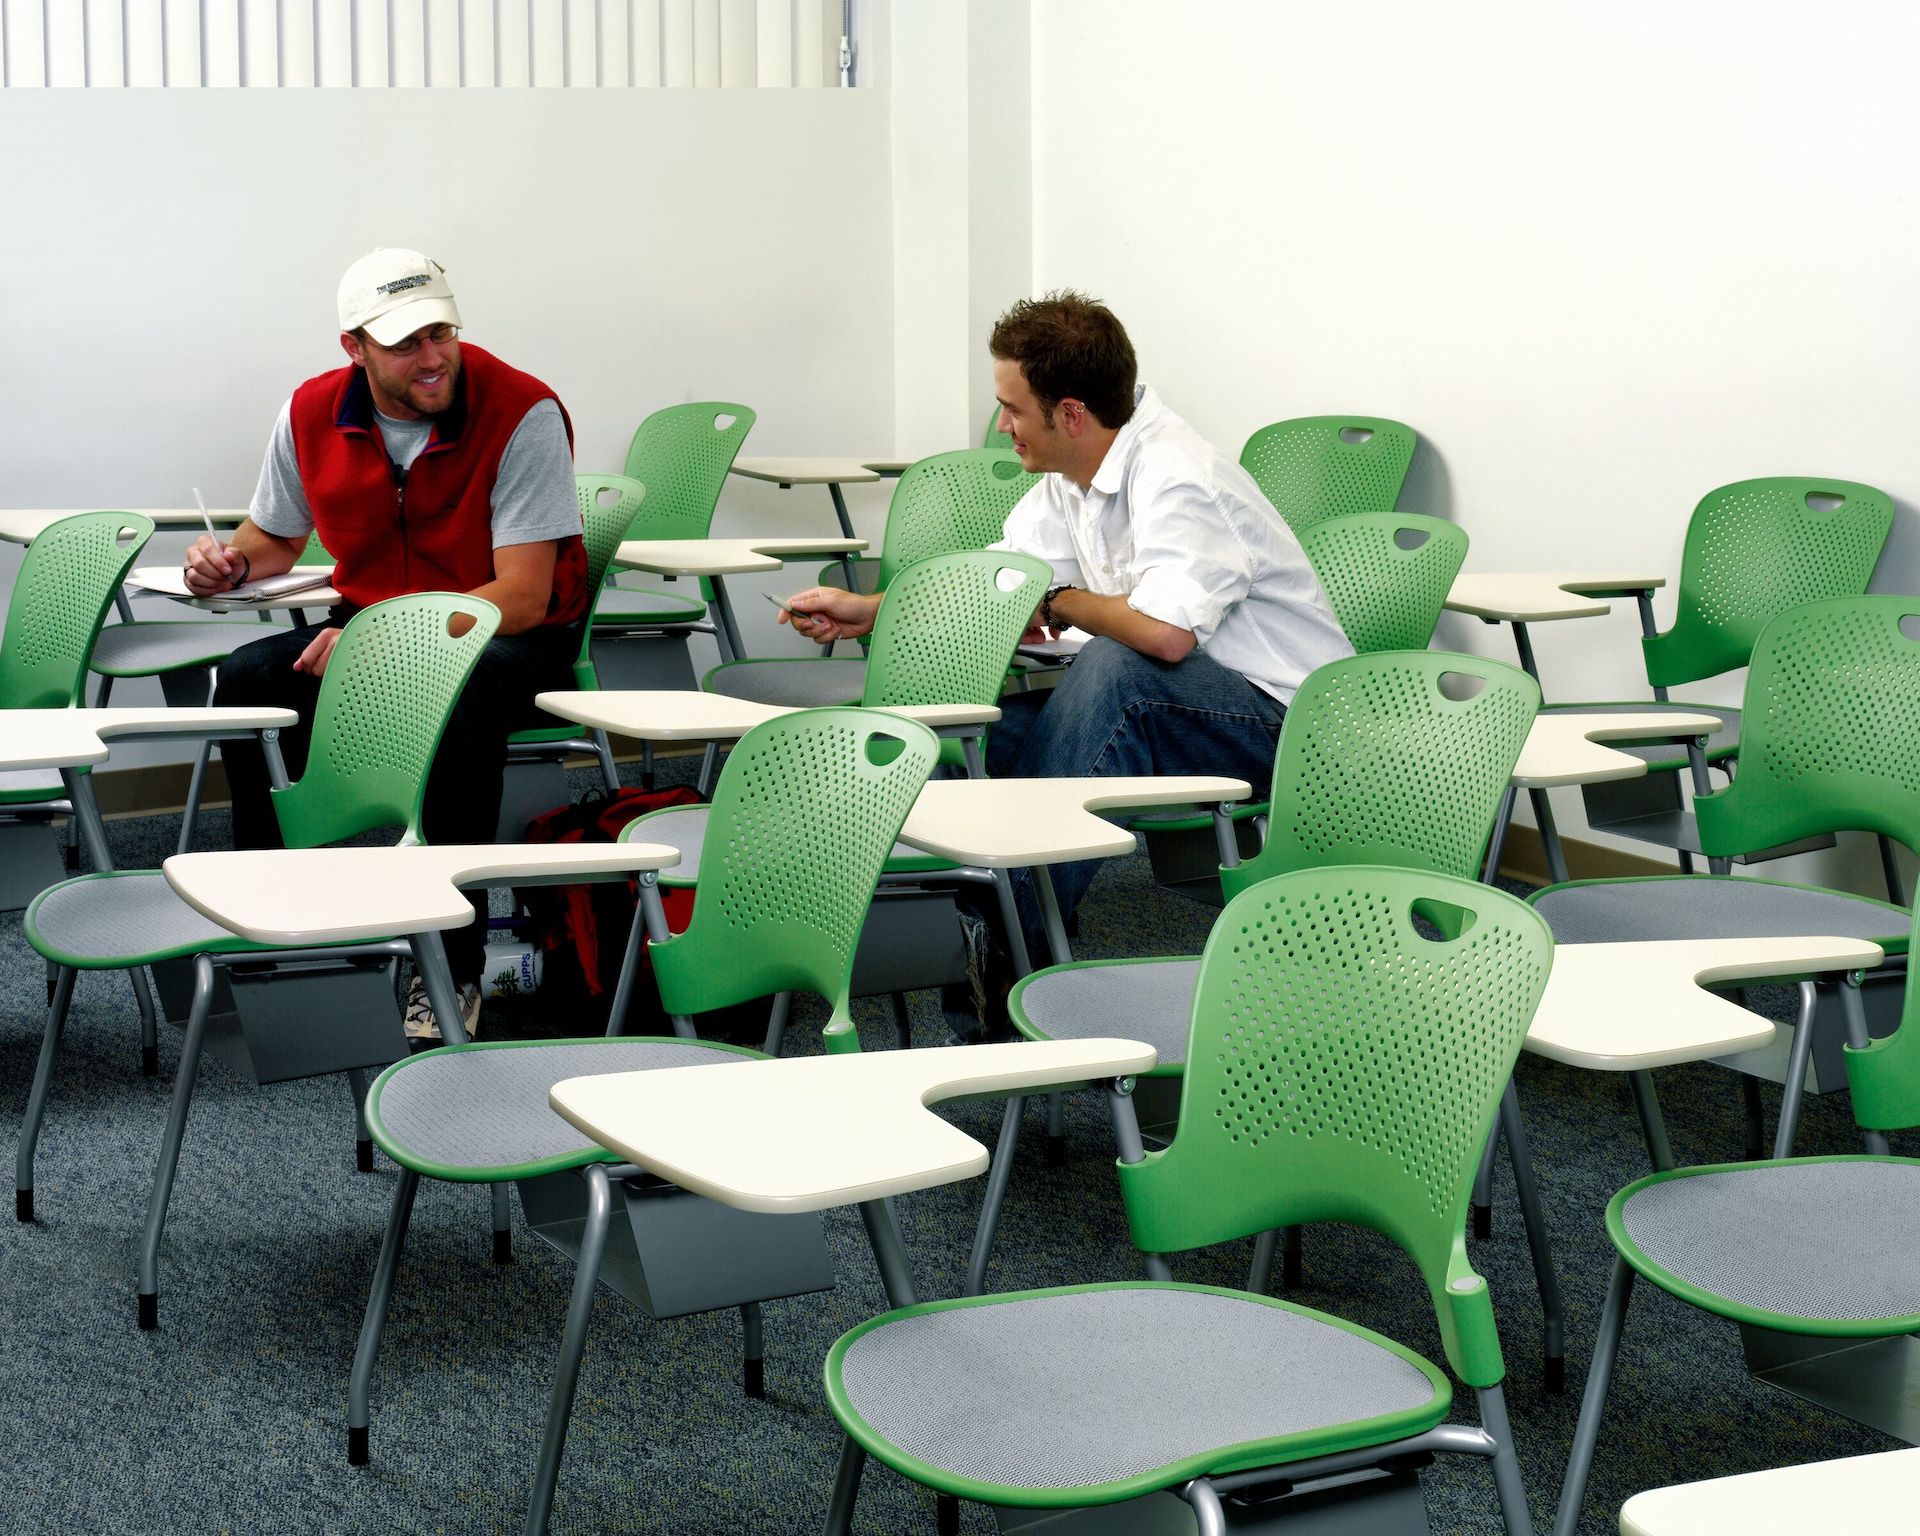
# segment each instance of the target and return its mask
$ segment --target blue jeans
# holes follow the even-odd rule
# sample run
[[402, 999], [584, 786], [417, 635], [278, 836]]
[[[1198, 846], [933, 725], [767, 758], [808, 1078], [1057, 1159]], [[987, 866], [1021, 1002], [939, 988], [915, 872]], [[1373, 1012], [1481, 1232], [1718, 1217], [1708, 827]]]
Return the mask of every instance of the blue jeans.
[[[986, 753], [987, 770], [992, 777], [1042, 777], [1216, 774], [1246, 778], [1259, 796], [1268, 787], [1285, 705], [1196, 649], [1177, 664], [1154, 660], [1109, 637], [1090, 640], [1053, 690], [1005, 695], [1001, 721], [990, 730]], [[1102, 862], [1095, 860], [1053, 866], [1050, 872], [1063, 917], [1070, 917]], [[1031, 879], [1022, 871], [1014, 878], [1023, 924], [1035, 960], [1048, 953]]]

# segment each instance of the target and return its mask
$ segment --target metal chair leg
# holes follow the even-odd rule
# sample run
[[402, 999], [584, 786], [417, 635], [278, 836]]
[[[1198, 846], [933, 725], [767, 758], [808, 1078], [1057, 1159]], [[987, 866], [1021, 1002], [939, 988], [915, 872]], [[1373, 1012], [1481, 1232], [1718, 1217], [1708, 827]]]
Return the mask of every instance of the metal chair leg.
[[1564, 1334], [1564, 1304], [1558, 1280], [1515, 1087], [1510, 1078], [1501, 1100], [1500, 1119], [1504, 1127], [1526, 1234], [1543, 1312], [1543, 1376], [1545, 1391], [1558, 1395], [1565, 1391]]
[[1783, 1093], [1773, 1152], [1775, 1158], [1791, 1157], [1807, 1080], [1811, 1054], [1814, 1014], [1817, 1003], [1817, 985], [1810, 980], [1799, 984], [1800, 1002]]
[[155, 1168], [139, 1260], [137, 1306], [138, 1324], [143, 1329], [156, 1329], [159, 1251], [208, 1017], [213, 989], [213, 962], [204, 954], [194, 957], [194, 992], [159, 1157]]
[[16, 1217], [19, 1222], [31, 1222], [34, 1217], [34, 1161], [49, 1091], [52, 1069], [64, 1031], [77, 974], [72, 967], [57, 968], [54, 992], [24, 1116], [18, 1135], [16, 1147]]
[[588, 1187], [587, 1219], [581, 1238], [581, 1250], [545, 1425], [532, 1496], [524, 1528], [526, 1536], [543, 1536], [547, 1529], [593, 1303], [610, 1219], [611, 1203], [610, 1181], [604, 1165], [593, 1165], [582, 1171]]
[[790, 1017], [793, 995], [790, 990], [775, 994], [770, 1009], [768, 1026], [762, 1047], [763, 1053], [769, 1056], [779, 1056], [786, 1028]]
[[491, 1259], [494, 1264], [512, 1263], [511, 1230], [511, 1207], [510, 1186], [503, 1181], [488, 1185], [491, 1223]]
[[1652, 1165], [1656, 1171], [1665, 1171], [1675, 1166], [1655, 1087], [1649, 1070], [1630, 1071], [1628, 1077]]
[[[1857, 1050], [1865, 1049], [1871, 1041], [1861, 988], [1862, 977], [1858, 972], [1845, 977], [1840, 989], [1845, 1030], [1848, 1045]], [[1870, 1155], [1885, 1156], [1889, 1153], [1888, 1139], [1883, 1131], [1868, 1130], [1863, 1133], [1864, 1146]]]
[[1271, 1284], [1273, 1267], [1279, 1244], [1279, 1229], [1269, 1229], [1256, 1236], [1246, 1289], [1253, 1294], [1266, 1295]]
[[913, 1044], [907, 1000], [903, 992], [895, 992], [890, 995], [892, 1008], [896, 1047], [903, 1050], [912, 1048]]
[[357, 1172], [370, 1173], [373, 1169], [373, 1153], [365, 1106], [368, 1090], [366, 1071], [360, 1068], [352, 1068], [346, 1074], [354, 1108], [356, 1125], [355, 1150], [355, 1164]]
[[1493, 1471], [1504, 1526], [1508, 1536], [1532, 1536], [1531, 1520], [1510, 1423], [1506, 1410], [1502, 1386], [1496, 1385], [1478, 1390], [1476, 1394], [1483, 1428], [1495, 1444]]
[[851, 1437], [845, 1437], [837, 1469], [829, 1507], [823, 1529], [825, 1536], [851, 1536], [853, 1515], [867, 1454]]
[[1471, 1197], [1473, 1235], [1480, 1240], [1490, 1236], [1492, 1231], [1491, 1192], [1492, 1177], [1503, 1123], [1497, 1118], [1482, 1150]]
[[1001, 1133], [992, 1156], [988, 1181], [968, 1267], [965, 1296], [983, 1295], [986, 1270], [1018, 1142], [1024, 1097], [1011, 1095], [1005, 1102]]
[[764, 1369], [764, 1334], [762, 1310], [759, 1302], [747, 1302], [740, 1307], [743, 1335], [743, 1391], [747, 1397], [765, 1398]]
[[419, 1173], [402, 1167], [396, 1189], [363, 1323], [357, 1343], [349, 1381], [348, 1457], [349, 1465], [369, 1464], [370, 1388], [371, 1374], [383, 1332], [400, 1255], [402, 1251], [419, 1182]]
[[182, 854], [191, 851], [193, 834], [213, 746], [210, 740], [201, 744], [195, 757], [183, 811], [181, 828], [176, 851]]
[[128, 974], [134, 993], [140, 1020], [141, 1068], [142, 1076], [158, 1076], [158, 1007], [145, 966], [131, 968]]
[[1552, 1536], [1575, 1536], [1596, 1446], [1597, 1437], [1635, 1277], [1632, 1267], [1616, 1256], [1560, 1498]]
[[622, 786], [607, 733], [604, 729], [596, 727], [589, 730], [589, 738], [593, 743], [596, 756], [610, 794], [617, 794]]
[[1049, 1167], [1061, 1167], [1067, 1163], [1067, 1143], [1064, 1124], [1064, 1095], [1058, 1091], [1048, 1094], [1045, 1165]]

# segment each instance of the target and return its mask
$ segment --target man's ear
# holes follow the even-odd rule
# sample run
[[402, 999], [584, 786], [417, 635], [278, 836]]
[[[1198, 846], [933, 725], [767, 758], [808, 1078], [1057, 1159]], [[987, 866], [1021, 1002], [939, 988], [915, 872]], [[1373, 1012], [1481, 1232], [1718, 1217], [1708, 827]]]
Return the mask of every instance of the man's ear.
[[342, 332], [339, 339], [343, 349], [355, 365], [364, 366], [365, 362], [364, 346], [360, 338], [354, 332]]

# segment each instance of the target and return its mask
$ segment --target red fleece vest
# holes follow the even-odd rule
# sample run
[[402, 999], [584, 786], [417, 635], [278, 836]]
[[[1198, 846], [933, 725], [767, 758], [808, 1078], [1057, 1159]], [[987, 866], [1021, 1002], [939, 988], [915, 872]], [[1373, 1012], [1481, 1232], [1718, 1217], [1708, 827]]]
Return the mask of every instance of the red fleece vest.
[[[337, 562], [333, 585], [358, 608], [405, 593], [428, 591], [468, 592], [494, 579], [490, 497], [503, 451], [527, 411], [540, 400], [558, 398], [545, 385], [474, 346], [463, 344], [454, 404], [434, 424], [432, 435], [399, 485], [373, 419], [372, 399], [362, 369], [350, 365], [302, 383], [292, 397], [290, 419], [301, 480], [321, 542]], [[546, 624], [572, 623], [587, 612], [585, 549], [578, 535], [560, 540]], [[561, 406], [570, 442], [572, 427]]]

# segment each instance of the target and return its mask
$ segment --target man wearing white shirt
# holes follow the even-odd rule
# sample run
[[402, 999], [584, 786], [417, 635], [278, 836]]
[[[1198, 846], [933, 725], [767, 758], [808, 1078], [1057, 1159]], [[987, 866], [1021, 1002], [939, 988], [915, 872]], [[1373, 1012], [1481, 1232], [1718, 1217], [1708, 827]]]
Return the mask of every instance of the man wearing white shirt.
[[[1055, 577], [1035, 617], [1035, 632], [1075, 628], [1093, 636], [1055, 689], [1008, 695], [987, 747], [987, 767], [994, 776], [1045, 777], [1219, 773], [1266, 785], [1286, 705], [1309, 671], [1353, 652], [1298, 541], [1247, 474], [1139, 385], [1132, 343], [1109, 309], [1076, 293], [1063, 291], [1017, 304], [998, 321], [990, 339], [1000, 420], [1026, 470], [1047, 474], [1009, 514], [1001, 547], [1050, 562]], [[817, 587], [792, 599], [802, 634], [822, 641], [869, 631], [880, 600]], [[1052, 872], [1063, 914], [1071, 913], [1098, 866], [1083, 862]]]

